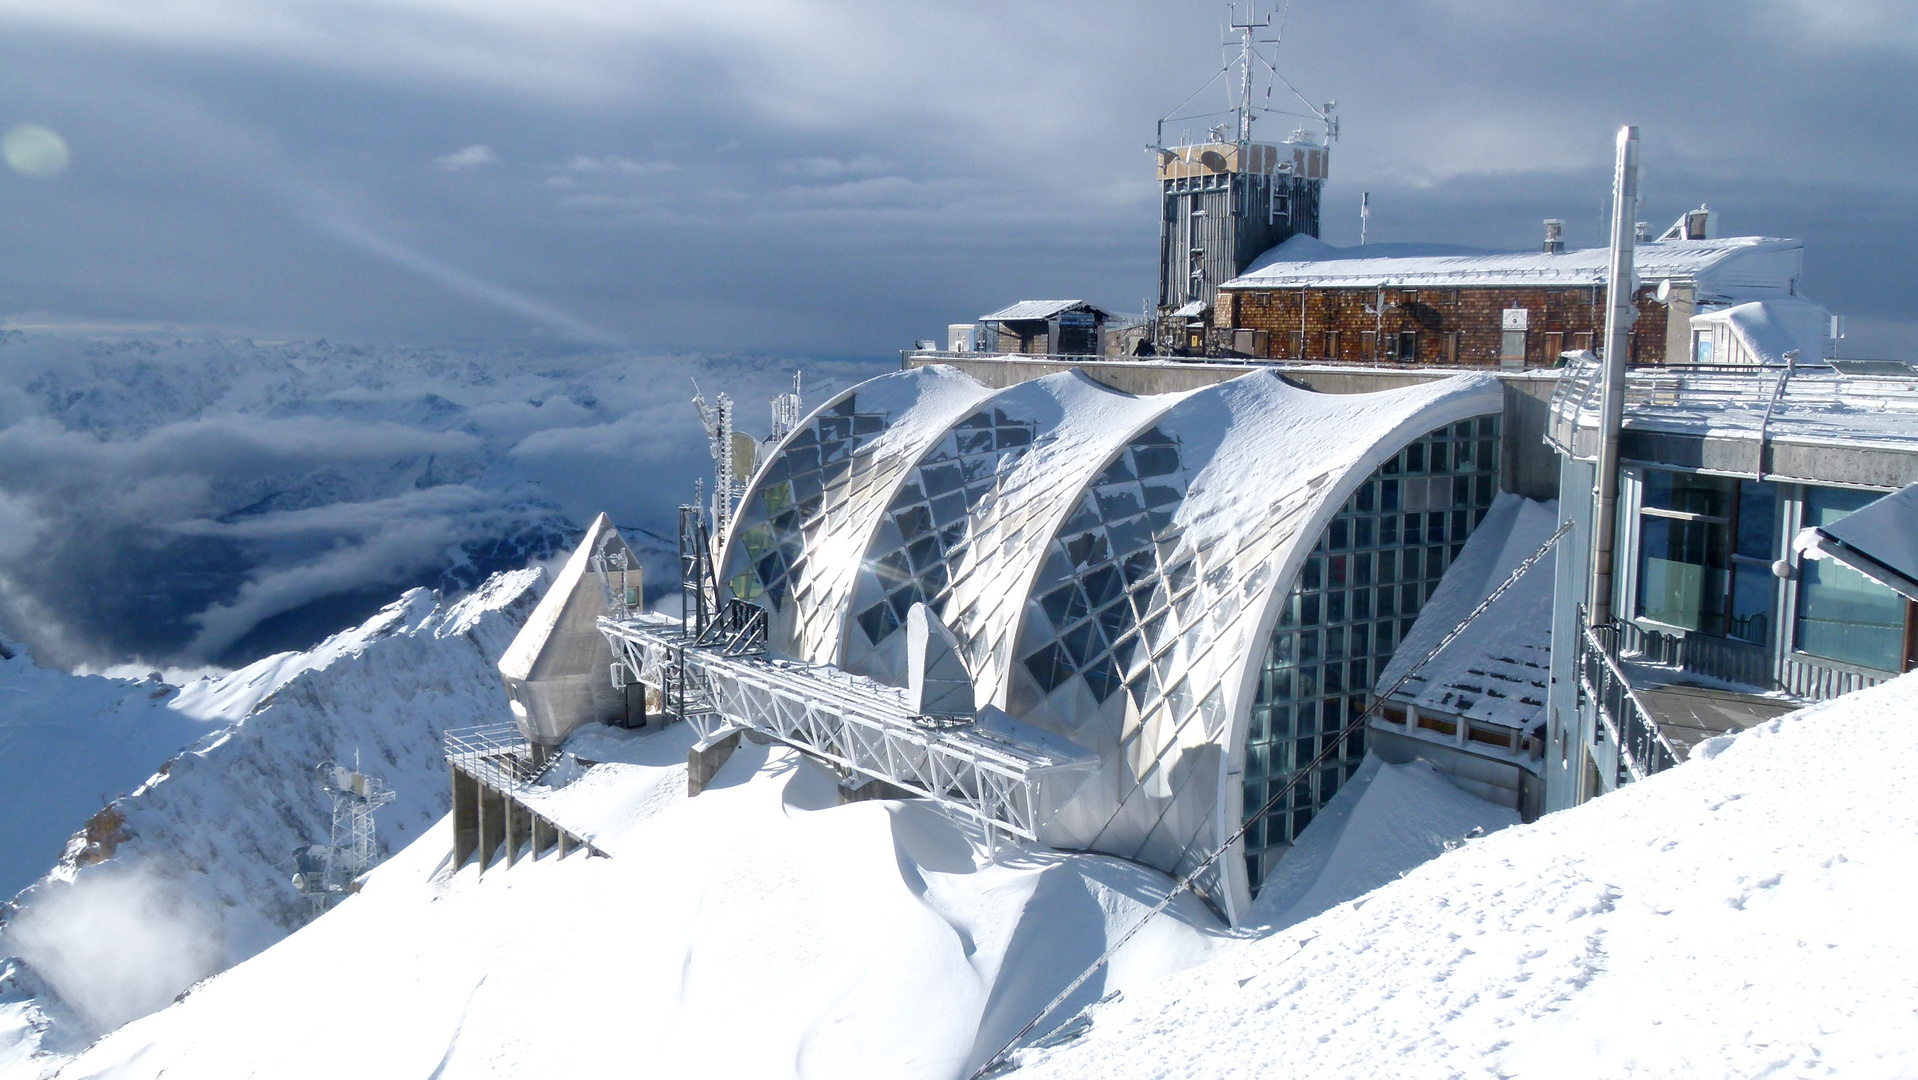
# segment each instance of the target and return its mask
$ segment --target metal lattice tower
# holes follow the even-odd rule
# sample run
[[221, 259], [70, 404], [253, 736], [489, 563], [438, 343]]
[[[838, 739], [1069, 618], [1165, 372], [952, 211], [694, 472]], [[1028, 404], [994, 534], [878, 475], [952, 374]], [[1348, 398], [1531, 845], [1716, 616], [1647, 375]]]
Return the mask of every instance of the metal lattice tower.
[[316, 907], [321, 909], [352, 891], [352, 883], [373, 866], [377, 853], [374, 815], [378, 808], [394, 801], [397, 794], [381, 779], [358, 771], [358, 754], [352, 771], [329, 760], [316, 768], [317, 779], [333, 803], [328, 846], [316, 854], [311, 846], [295, 852], [299, 872], [292, 879], [296, 889], [313, 899]]

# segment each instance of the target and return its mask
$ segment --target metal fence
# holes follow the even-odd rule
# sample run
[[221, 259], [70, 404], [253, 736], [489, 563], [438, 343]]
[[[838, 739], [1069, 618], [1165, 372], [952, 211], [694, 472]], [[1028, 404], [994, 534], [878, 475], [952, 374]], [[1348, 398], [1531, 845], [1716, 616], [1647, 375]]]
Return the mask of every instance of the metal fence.
[[532, 746], [514, 724], [490, 725], [448, 730], [443, 737], [444, 751], [448, 762], [504, 793], [510, 793], [537, 780], [545, 763], [536, 759]]
[[1580, 635], [1577, 663], [1581, 706], [1592, 706], [1597, 720], [1619, 749], [1619, 784], [1640, 780], [1679, 764], [1680, 756], [1634, 691], [1617, 658], [1618, 628], [1614, 625], [1595, 627], [1586, 624], [1583, 610], [1579, 614]]
[[[1905, 430], [1918, 435], [1918, 376], [1845, 373], [1819, 362], [1805, 362], [1790, 368], [1779, 366], [1755, 367], [1703, 366], [1634, 368], [1627, 371], [1624, 403], [1627, 419], [1666, 410], [1707, 413], [1731, 418], [1743, 411], [1758, 417], [1752, 429], [1761, 435], [1773, 419], [1885, 416], [1910, 421]], [[1573, 456], [1577, 427], [1596, 425], [1603, 389], [1603, 364], [1583, 359], [1567, 368], [1558, 382], [1550, 402], [1546, 439], [1562, 453]]]

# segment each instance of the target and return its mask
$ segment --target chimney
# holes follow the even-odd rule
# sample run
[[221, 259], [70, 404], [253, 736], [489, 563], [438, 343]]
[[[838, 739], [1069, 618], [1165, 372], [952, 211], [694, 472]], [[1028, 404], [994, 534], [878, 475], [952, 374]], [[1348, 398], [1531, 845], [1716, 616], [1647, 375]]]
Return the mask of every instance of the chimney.
[[1635, 223], [1634, 233], [1635, 243], [1645, 243], [1649, 242], [1651, 237], [1649, 223], [1640, 221]]
[[1688, 212], [1685, 219], [1685, 238], [1693, 240], [1709, 239], [1710, 226], [1713, 215], [1707, 203], [1696, 210]]
[[1559, 219], [1546, 219], [1544, 223], [1545, 231], [1545, 239], [1542, 251], [1547, 254], [1562, 254], [1564, 250], [1564, 244], [1562, 238], [1562, 230], [1563, 222]]

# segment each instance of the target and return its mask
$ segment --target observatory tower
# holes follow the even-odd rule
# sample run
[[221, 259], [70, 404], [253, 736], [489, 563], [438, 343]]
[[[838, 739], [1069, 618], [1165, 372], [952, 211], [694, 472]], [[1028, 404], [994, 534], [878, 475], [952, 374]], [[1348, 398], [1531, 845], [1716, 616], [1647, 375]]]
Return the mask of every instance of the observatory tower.
[[[1259, 19], [1252, 8], [1242, 21], [1233, 8], [1232, 29], [1240, 33], [1239, 56], [1158, 125], [1159, 139], [1147, 149], [1155, 151], [1162, 198], [1157, 337], [1160, 348], [1201, 349], [1218, 285], [1241, 274], [1261, 253], [1297, 234], [1318, 236], [1321, 189], [1328, 174], [1329, 146], [1339, 133], [1332, 102], [1315, 107], [1278, 74], [1259, 46], [1277, 45], [1282, 27], [1272, 27], [1270, 14]], [[1253, 139], [1254, 121], [1290, 117], [1322, 128], [1322, 138], [1301, 125], [1283, 142], [1258, 142]], [[1207, 113], [1185, 112], [1193, 100], [1237, 67], [1237, 86], [1228, 88], [1229, 109]], [[1216, 120], [1202, 142], [1183, 137], [1173, 146], [1165, 145], [1165, 125], [1182, 120]], [[1272, 106], [1272, 86], [1283, 86], [1307, 111]], [[1257, 86], [1260, 67], [1269, 75], [1261, 94]], [[1273, 38], [1257, 36], [1271, 29]]]

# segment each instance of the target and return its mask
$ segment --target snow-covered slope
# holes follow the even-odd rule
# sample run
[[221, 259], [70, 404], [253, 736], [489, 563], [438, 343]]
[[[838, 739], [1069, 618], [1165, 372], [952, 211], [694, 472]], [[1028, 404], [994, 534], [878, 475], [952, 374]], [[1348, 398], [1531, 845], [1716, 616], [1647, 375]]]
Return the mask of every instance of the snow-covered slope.
[[[27, 802], [44, 795], [55, 808], [8, 820], [7, 848], [30, 854], [68, 836], [50, 875], [20, 895], [0, 926], [0, 956], [10, 956], [11, 976], [0, 974], [0, 1060], [38, 1048], [64, 1049], [164, 1004], [189, 984], [259, 951], [309, 920], [309, 908], [290, 886], [292, 849], [326, 839], [331, 809], [312, 772], [322, 760], [353, 761], [392, 783], [399, 800], [378, 815], [382, 844], [395, 851], [425, 832], [449, 805], [440, 738], [445, 728], [498, 721], [507, 707], [494, 664], [535, 602], [543, 571], [531, 569], [498, 575], [457, 603], [414, 589], [363, 625], [333, 636], [312, 651], [273, 656], [218, 679], [203, 679], [158, 699], [149, 696], [152, 685], [7, 669], [8, 685], [34, 688], [43, 723], [10, 740], [0, 763], [0, 791], [25, 790]], [[93, 788], [108, 782], [140, 786], [101, 809]], [[87, 709], [61, 723], [59, 682]], [[57, 810], [74, 802], [90, 805], [62, 819]]]
[[[508, 868], [449, 870], [444, 823], [373, 873], [364, 891], [286, 941], [195, 990], [178, 1005], [120, 1029], [71, 1064], [62, 1076], [305, 1076], [564, 1077], [613, 1076], [956, 1078], [993, 1050], [1170, 886], [1165, 876], [1105, 857], [1012, 851], [993, 863], [952, 823], [922, 802], [837, 804], [835, 777], [791, 750], [743, 744], [703, 795], [685, 798], [684, 725], [640, 738], [572, 782], [617, 837], [612, 858], [549, 858]], [[1122, 951], [1108, 978], [1081, 989], [1081, 1004], [1116, 988], [1132, 992], [1203, 957], [1221, 939], [1217, 922], [1188, 897]]]
[[1028, 1052], [1019, 1077], [1106, 1080], [1133, 1077], [1731, 1077], [1786, 1076], [1907, 1077], [1918, 1074], [1918, 931], [1909, 911], [1918, 873], [1918, 678], [1916, 673], [1703, 745], [1689, 763], [1579, 808], [1470, 842], [1360, 899], [1218, 957], [1205, 965], [1091, 1010], [1091, 1030], [1066, 1047]]

